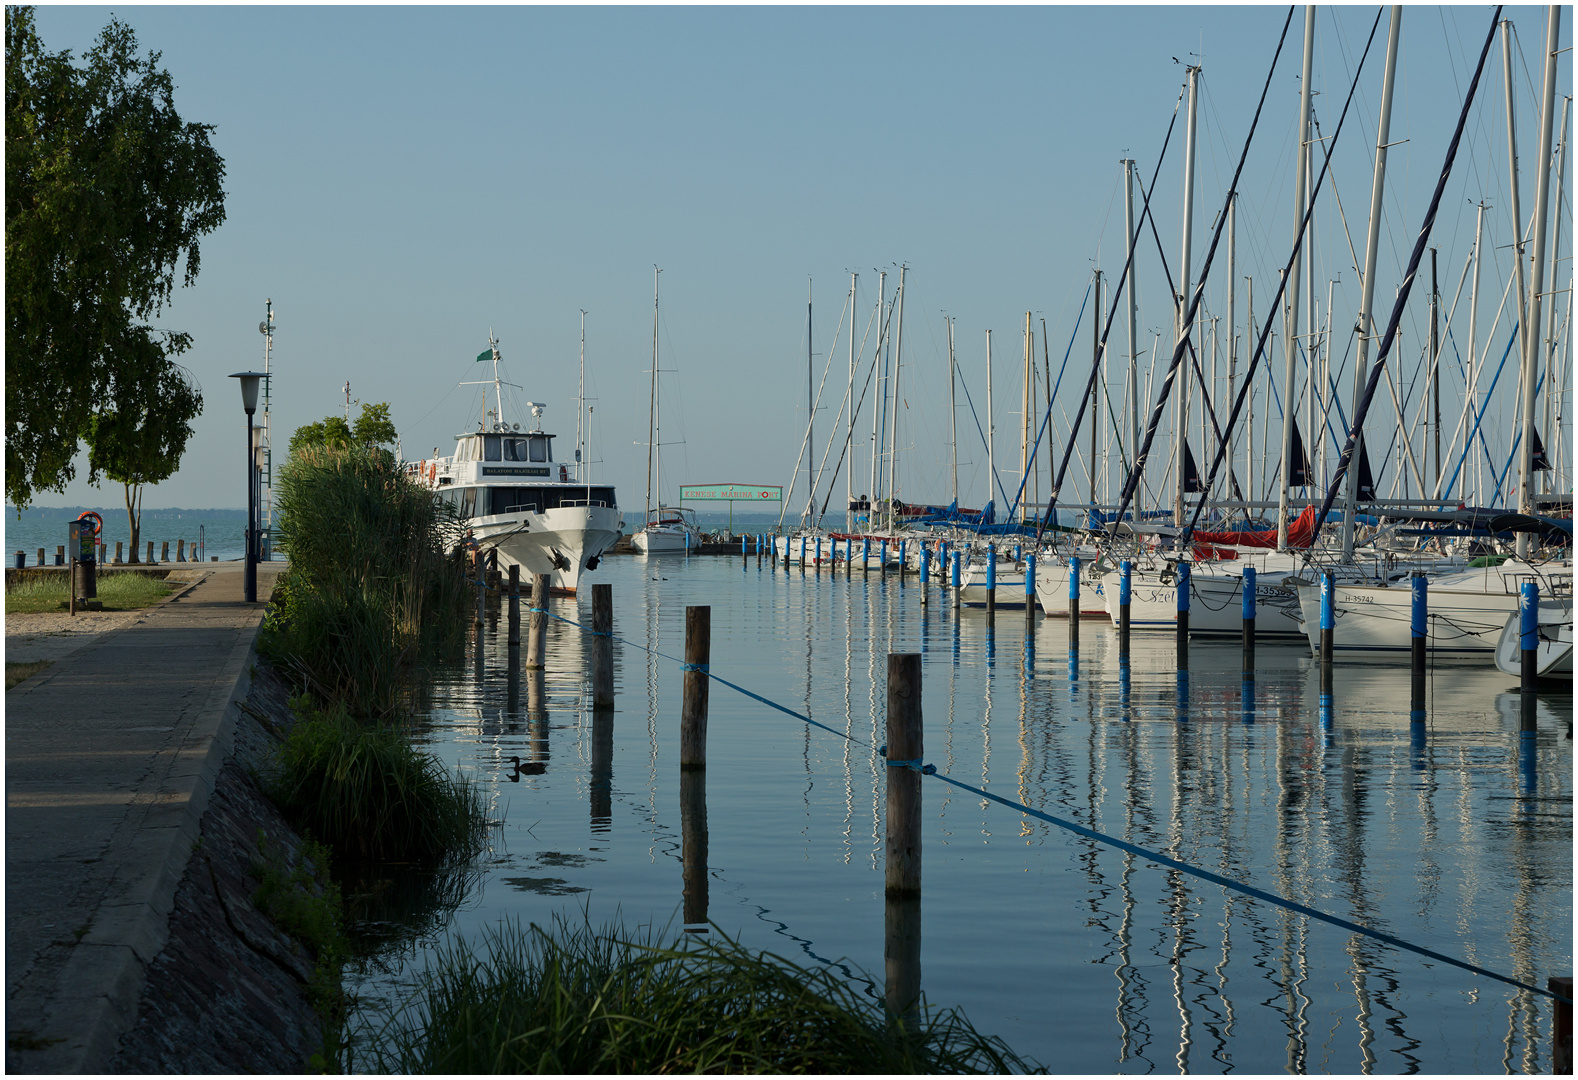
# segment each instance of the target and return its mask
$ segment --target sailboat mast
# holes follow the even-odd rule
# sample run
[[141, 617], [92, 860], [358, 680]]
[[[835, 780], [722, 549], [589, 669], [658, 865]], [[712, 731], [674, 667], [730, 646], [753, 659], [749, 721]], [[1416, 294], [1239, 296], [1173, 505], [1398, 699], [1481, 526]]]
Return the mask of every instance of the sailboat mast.
[[994, 442], [995, 438], [995, 418], [993, 401], [992, 359], [991, 336], [992, 332], [989, 328], [986, 332], [987, 349], [986, 354], [987, 393], [987, 409], [988, 415], [987, 432], [988, 474], [988, 504], [995, 498], [996, 486]]
[[1512, 78], [1510, 37], [1512, 30], [1511, 19], [1504, 19], [1501, 24], [1508, 164], [1510, 176], [1509, 201], [1512, 224], [1520, 351], [1520, 356], [1526, 352], [1528, 339], [1527, 296], [1524, 265], [1523, 224], [1521, 213], [1516, 146], [1516, 122]]
[[[1236, 276], [1236, 210], [1237, 192], [1230, 194], [1227, 211], [1228, 261], [1227, 279], [1228, 291], [1226, 308], [1228, 329], [1227, 401], [1236, 401], [1236, 374], [1237, 340], [1235, 317]], [[1235, 430], [1225, 433], [1229, 443], [1226, 458], [1230, 477], [1236, 465], [1235, 454], [1237, 439]], [[1244, 512], [1247, 520], [1249, 512], [1247, 506]], [[1253, 498], [1252, 492], [1245, 498]]]
[[[1090, 462], [1089, 467], [1090, 498], [1092, 514], [1096, 511], [1098, 499], [1097, 485], [1098, 481], [1097, 456], [1100, 423], [1099, 400], [1102, 383], [1101, 319], [1097, 318], [1092, 321], [1093, 335], [1093, 365], [1096, 370], [1096, 378], [1092, 381]], [[1098, 268], [1095, 272], [1093, 311], [1099, 314], [1102, 310], [1101, 287], [1102, 273]], [[1087, 520], [1094, 522], [1094, 516]]]
[[[1021, 454], [1019, 473], [1022, 485], [1028, 469], [1029, 433], [1032, 407], [1031, 394], [1031, 371], [1032, 359], [1031, 328], [1032, 312], [1027, 311], [1024, 318], [1023, 344], [1022, 401], [1020, 430]], [[1022, 510], [1021, 519], [1025, 518]]]
[[[1180, 269], [1180, 291], [1175, 302], [1175, 342], [1181, 342], [1190, 331], [1184, 320], [1189, 304], [1192, 270], [1192, 236], [1197, 118], [1197, 86], [1200, 67], [1192, 64], [1188, 69], [1188, 108], [1186, 129], [1184, 183], [1182, 209], [1183, 224]], [[1174, 426], [1175, 456], [1174, 525], [1181, 527], [1186, 523], [1186, 456], [1190, 386], [1191, 380], [1186, 373], [1177, 383], [1175, 391], [1175, 422]]]
[[[857, 274], [852, 271], [849, 308], [850, 316], [848, 351], [849, 361], [847, 401], [848, 405], [846, 446], [852, 447], [856, 405], [854, 396], [855, 358], [854, 346]], [[851, 458], [851, 467], [846, 470], [846, 532], [853, 531], [853, 462]]]
[[[1294, 464], [1292, 460], [1296, 366], [1295, 338], [1299, 296], [1297, 284], [1302, 261], [1294, 259], [1290, 271], [1293, 277], [1285, 291], [1288, 301], [1284, 325], [1285, 374], [1283, 393], [1283, 423], [1281, 465], [1278, 501], [1278, 550], [1286, 550], [1289, 524], [1289, 490]], [[1303, 227], [1306, 208], [1309, 152], [1310, 105], [1315, 27], [1315, 6], [1306, 6], [1299, 116], [1297, 125], [1298, 155], [1295, 189], [1295, 243]], [[1275, 311], [1268, 314], [1268, 319], [1275, 319]]]
[[873, 363], [879, 367], [878, 385], [879, 393], [874, 403], [870, 471], [870, 492], [867, 524], [869, 529], [875, 525], [874, 506], [879, 497], [878, 480], [879, 476], [881, 423], [886, 407], [886, 367], [884, 361], [884, 351], [886, 340], [886, 323], [887, 319], [885, 285], [886, 271], [879, 271], [879, 297], [878, 312], [879, 336]]
[[[1535, 385], [1539, 363], [1541, 287], [1544, 283], [1550, 178], [1550, 162], [1553, 137], [1557, 51], [1559, 44], [1560, 6], [1552, 4], [1548, 12], [1540, 138], [1536, 160], [1539, 164], [1534, 231], [1533, 291], [1529, 303], [1528, 323], [1531, 327], [1524, 356], [1519, 492], [1519, 511], [1532, 516], [1535, 510], [1532, 481], [1535, 397]], [[1529, 552], [1528, 533], [1518, 533], [1516, 544], [1517, 557], [1527, 559]]]
[[950, 378], [949, 393], [950, 417], [950, 454], [952, 485], [952, 500], [956, 511], [958, 507], [958, 473], [956, 419], [956, 369], [954, 348], [953, 321], [952, 317], [945, 317]]
[[658, 276], [661, 272], [660, 267], [654, 266], [654, 310], [651, 389], [649, 412], [649, 430], [646, 493], [645, 507], [649, 513], [653, 507], [652, 497], [653, 485], [654, 453], [657, 435], [657, 393], [659, 350], [659, 293]]
[[808, 415], [806, 445], [812, 452], [807, 454], [807, 509], [803, 519], [803, 524], [808, 522], [813, 512], [815, 500], [815, 492], [813, 484], [814, 468], [813, 461], [814, 453], [813, 423], [814, 419], [814, 363], [812, 347], [812, 280], [808, 275], [807, 332], [807, 401]]
[[889, 480], [888, 484], [889, 512], [889, 530], [893, 529], [896, 523], [895, 499], [897, 494], [896, 461], [898, 445], [899, 393], [899, 380], [902, 364], [902, 337], [906, 266], [901, 265], [900, 281], [896, 295], [897, 319], [892, 381], [893, 391], [892, 395], [893, 409], [889, 426]]
[[1135, 160], [1123, 159], [1125, 171], [1125, 228], [1129, 243], [1128, 261], [1130, 266], [1127, 288], [1127, 339], [1128, 351], [1127, 396], [1129, 402], [1127, 440], [1131, 464], [1138, 446], [1139, 430], [1139, 400], [1137, 370], [1137, 271], [1133, 256], [1137, 236], [1134, 225], [1134, 206], [1133, 189]]
[[[1356, 414], [1369, 374], [1369, 347], [1376, 334], [1373, 306], [1381, 213], [1398, 47], [1403, 6], [1393, 5], [1391, 15], [1373, 177], [1362, 295], [1358, 324], [1360, 329], [1355, 366], [1356, 380], [1354, 401]], [[1354, 451], [1351, 459], [1354, 463], [1345, 476], [1346, 506], [1342, 530], [1342, 558], [1345, 563], [1353, 560], [1359, 477], [1358, 463], [1363, 460], [1363, 433], [1356, 423]]]

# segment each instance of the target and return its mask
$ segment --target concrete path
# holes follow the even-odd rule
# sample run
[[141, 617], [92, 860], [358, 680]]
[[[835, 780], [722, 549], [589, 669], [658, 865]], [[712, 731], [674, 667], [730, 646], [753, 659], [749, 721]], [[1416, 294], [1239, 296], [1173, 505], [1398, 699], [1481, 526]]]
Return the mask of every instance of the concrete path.
[[198, 824], [229, 743], [235, 703], [245, 697], [253, 645], [281, 562], [259, 566], [258, 603], [245, 603], [240, 563], [206, 566], [203, 581], [131, 622], [98, 635], [5, 695], [6, 765], [6, 1066], [8, 1072], [101, 1072], [133, 1021], [147, 966], [164, 946], [176, 888], [198, 836]]

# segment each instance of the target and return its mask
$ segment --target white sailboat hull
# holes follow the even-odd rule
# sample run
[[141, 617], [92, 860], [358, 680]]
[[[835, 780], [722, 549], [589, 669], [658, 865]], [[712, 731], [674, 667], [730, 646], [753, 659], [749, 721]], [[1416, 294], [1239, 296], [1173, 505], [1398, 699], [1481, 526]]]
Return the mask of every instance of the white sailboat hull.
[[[1540, 677], [1572, 677], [1573, 671], [1574, 632], [1572, 600], [1568, 598], [1543, 600], [1539, 603], [1535, 657], [1535, 674]], [[1498, 641], [1495, 656], [1497, 667], [1506, 674], [1522, 677], [1522, 649], [1521, 612], [1516, 611], [1506, 621]]]
[[660, 554], [683, 554], [695, 549], [700, 539], [689, 530], [682, 527], [648, 526], [634, 532], [631, 538], [632, 547], [639, 554], [655, 555]]

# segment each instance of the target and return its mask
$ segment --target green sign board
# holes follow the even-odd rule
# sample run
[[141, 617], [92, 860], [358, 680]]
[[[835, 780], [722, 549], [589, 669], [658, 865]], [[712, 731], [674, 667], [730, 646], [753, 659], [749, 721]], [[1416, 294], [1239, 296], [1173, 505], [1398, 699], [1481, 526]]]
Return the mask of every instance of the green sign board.
[[755, 502], [782, 501], [782, 486], [767, 487], [736, 484], [715, 484], [709, 485], [680, 486], [680, 502], [707, 501], [734, 501]]

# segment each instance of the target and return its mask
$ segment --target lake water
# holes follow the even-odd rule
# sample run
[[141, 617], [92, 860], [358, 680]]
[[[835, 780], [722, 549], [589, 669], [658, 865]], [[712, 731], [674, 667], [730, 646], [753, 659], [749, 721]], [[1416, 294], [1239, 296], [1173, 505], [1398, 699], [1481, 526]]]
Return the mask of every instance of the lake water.
[[[146, 558], [146, 543], [153, 541], [156, 559], [161, 553], [164, 542], [168, 542], [171, 560], [175, 558], [180, 540], [186, 540], [189, 547], [203, 540], [203, 561], [216, 556], [222, 561], [242, 559], [245, 551], [245, 510], [144, 510], [141, 521], [139, 558]], [[48, 508], [29, 508], [19, 517], [14, 507], [6, 506], [3, 530], [3, 546], [7, 566], [13, 566], [16, 550], [24, 551], [27, 567], [36, 565], [38, 548], [45, 548], [47, 562], [53, 564], [56, 548], [67, 543], [69, 520], [76, 518], [78, 510], [64, 512]], [[96, 508], [103, 520], [100, 540], [107, 543], [109, 557], [113, 559], [116, 543], [129, 544], [130, 532], [125, 508]], [[129, 550], [123, 548], [123, 557], [129, 556]]]
[[[1086, 619], [1077, 662], [1069, 655], [1066, 621], [1037, 618], [1028, 637], [1023, 612], [955, 611], [937, 591], [924, 609], [916, 580], [776, 571], [738, 558], [608, 558], [595, 576], [614, 585], [617, 709], [607, 720], [590, 712], [587, 640], [575, 626], [550, 621], [546, 675], [509, 677], [503, 620], [490, 615], [480, 654], [441, 672], [420, 730], [428, 750], [484, 782], [496, 828], [476, 867], [444, 884], [445, 902], [387, 918], [421, 932], [381, 926], [388, 944], [346, 976], [369, 1018], [403, 998], [435, 942], [511, 920], [549, 925], [554, 914], [680, 931], [685, 911], [678, 733], [682, 681], [681, 658], [686, 605], [711, 605], [711, 671], [834, 730], [813, 727], [714, 682], [710, 690], [706, 811], [706, 919], [752, 948], [836, 969], [880, 999], [884, 991], [884, 771], [873, 746], [884, 743], [886, 654], [922, 652], [926, 759], [942, 773], [1014, 801], [1535, 986], [1572, 970], [1572, 696], [1542, 696], [1534, 751], [1521, 756], [1515, 681], [1489, 666], [1440, 668], [1431, 674], [1428, 723], [1412, 730], [1405, 667], [1340, 666], [1328, 715], [1307, 648], [1260, 646], [1255, 681], [1241, 681], [1239, 646], [1191, 644], [1191, 672], [1177, 674], [1171, 634], [1135, 635], [1129, 668], [1119, 666], [1114, 628]], [[919, 975], [929, 1004], [962, 1009], [976, 1027], [1060, 1072], [1549, 1072], [1550, 1000], [1241, 895], [925, 777]], [[589, 620], [587, 595], [552, 601], [562, 616]], [[542, 763], [543, 772], [510, 782], [509, 756]]]

